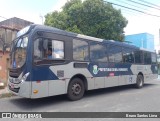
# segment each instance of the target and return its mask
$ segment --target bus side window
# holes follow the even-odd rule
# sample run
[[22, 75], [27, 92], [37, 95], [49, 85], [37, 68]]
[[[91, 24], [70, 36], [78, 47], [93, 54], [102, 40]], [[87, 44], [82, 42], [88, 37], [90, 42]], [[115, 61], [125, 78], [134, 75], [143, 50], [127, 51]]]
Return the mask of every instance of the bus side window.
[[87, 42], [82, 40], [78, 40], [74, 39], [73, 42], [73, 59], [75, 60], [84, 61], [88, 61], [89, 59], [89, 51], [88, 53], [89, 49], [88, 44]]
[[34, 43], [34, 59], [39, 59], [37, 60], [46, 59], [64, 59], [64, 42], [62, 41], [47, 39], [39, 38], [35, 40]]
[[139, 63], [137, 64], [143, 63], [143, 58], [142, 51], [138, 50], [136, 50], [135, 52], [134, 50], [135, 58], [135, 63]]
[[52, 58], [55, 59], [64, 59], [64, 42], [62, 41], [52, 40]]
[[91, 61], [97, 61], [104, 62], [108, 62], [107, 55], [107, 50], [106, 45], [99, 44], [95, 43], [91, 43], [90, 48], [90, 57]]
[[132, 49], [127, 48], [123, 48], [123, 62], [130, 63], [134, 63], [134, 51], [133, 53]]
[[42, 53], [43, 49], [41, 45], [42, 45], [42, 38], [39, 38], [35, 40], [34, 43], [34, 59], [42, 59], [43, 57]]
[[122, 62], [122, 50], [121, 46], [118, 46], [110, 45], [108, 50], [109, 62], [114, 62], [119, 63], [117, 62]]
[[152, 64], [156, 64], [157, 62], [157, 60], [156, 53], [151, 53], [151, 58]]
[[144, 63], [147, 64], [151, 64], [151, 53], [149, 52], [144, 52]]

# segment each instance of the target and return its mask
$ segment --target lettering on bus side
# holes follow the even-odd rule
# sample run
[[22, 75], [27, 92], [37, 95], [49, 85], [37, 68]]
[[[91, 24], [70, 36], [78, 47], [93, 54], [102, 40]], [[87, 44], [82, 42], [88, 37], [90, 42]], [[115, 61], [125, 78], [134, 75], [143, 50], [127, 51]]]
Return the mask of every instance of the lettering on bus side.
[[100, 68], [96, 65], [93, 65], [93, 74], [96, 74], [94, 75], [98, 74], [99, 70], [101, 72], [124, 72], [128, 71], [128, 68]]

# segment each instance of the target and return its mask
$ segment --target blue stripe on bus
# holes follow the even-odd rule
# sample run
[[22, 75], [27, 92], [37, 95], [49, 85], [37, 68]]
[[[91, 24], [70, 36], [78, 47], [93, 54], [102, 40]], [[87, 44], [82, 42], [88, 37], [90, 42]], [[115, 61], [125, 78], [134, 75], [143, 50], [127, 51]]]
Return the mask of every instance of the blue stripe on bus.
[[[101, 63], [91, 62], [88, 66], [88, 70], [92, 75], [94, 77], [103, 77], [124, 75], [133, 75], [131, 68], [132, 64], [126, 63], [127, 64], [123, 63]], [[32, 71], [32, 75], [31, 80], [33, 81], [42, 80], [40, 81], [47, 80], [56, 80], [60, 79], [49, 69], [49, 66], [36, 66], [38, 67], [33, 67]], [[157, 65], [152, 65], [151, 68], [153, 74], [157, 74]]]
[[32, 78], [31, 80], [33, 81], [42, 80], [40, 81], [47, 80], [56, 80], [59, 78], [49, 69], [49, 65], [48, 67], [46, 66], [47, 67], [43, 66], [36, 66], [38, 67], [34, 67], [32, 70], [32, 75], [33, 73]]

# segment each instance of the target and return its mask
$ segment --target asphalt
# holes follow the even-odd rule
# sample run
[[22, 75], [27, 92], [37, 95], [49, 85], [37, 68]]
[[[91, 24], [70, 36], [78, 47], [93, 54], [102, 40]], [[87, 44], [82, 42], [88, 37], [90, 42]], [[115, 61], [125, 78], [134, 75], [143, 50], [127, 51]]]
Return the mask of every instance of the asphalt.
[[[160, 112], [160, 106], [159, 104], [160, 100], [160, 96], [158, 96], [160, 89], [160, 79], [156, 79], [158, 80], [150, 80], [149, 82], [145, 83], [144, 87], [141, 89], [137, 89], [132, 86], [133, 85], [115, 87], [97, 90], [90, 91], [86, 92], [85, 96], [81, 100], [75, 101], [69, 101], [66, 96], [66, 95], [55, 96], [39, 99], [28, 99], [17, 96], [12, 97], [8, 98], [4, 98], [0, 99], [0, 110], [4, 112]], [[103, 118], [98, 119], [100, 118], [95, 119], [91, 118], [85, 119], [87, 118], [79, 119], [72, 118], [59, 119], [55, 118], [50, 120], [61, 121], [63, 120], [68, 121], [104, 121], [108, 120], [115, 121], [131, 121], [129, 120], [136, 121], [134, 120], [143, 121], [147, 121], [147, 119], [127, 119]], [[23, 120], [28, 121], [32, 121], [32, 119], [18, 119], [20, 120], [15, 119], [15, 121], [21, 121]], [[155, 119], [148, 119], [148, 121], [154, 120]], [[160, 121], [157, 117], [155, 120]], [[45, 120], [49, 120], [51, 119], [47, 119]], [[38, 121], [40, 120], [39, 118]]]

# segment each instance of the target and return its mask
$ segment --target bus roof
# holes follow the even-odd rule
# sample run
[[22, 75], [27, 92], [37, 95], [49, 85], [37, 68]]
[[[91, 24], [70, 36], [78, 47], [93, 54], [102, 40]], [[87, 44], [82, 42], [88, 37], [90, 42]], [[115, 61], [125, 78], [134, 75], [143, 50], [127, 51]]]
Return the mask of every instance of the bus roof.
[[146, 51], [150, 52], [155, 53], [156, 51], [149, 50], [144, 48], [140, 48], [140, 50], [145, 51]]
[[44, 30], [50, 32], [63, 35], [68, 36], [69, 36], [82, 39], [94, 41], [107, 43], [110, 44], [118, 45], [120, 46], [127, 47], [135, 49], [141, 49], [133, 45], [129, 45], [128, 43], [120, 42], [112, 40], [106, 40], [98, 38], [85, 35], [75, 33], [71, 32], [70, 32], [63, 30], [53, 27], [51, 27], [43, 25], [32, 24], [31, 26], [34, 26], [34, 29]]

